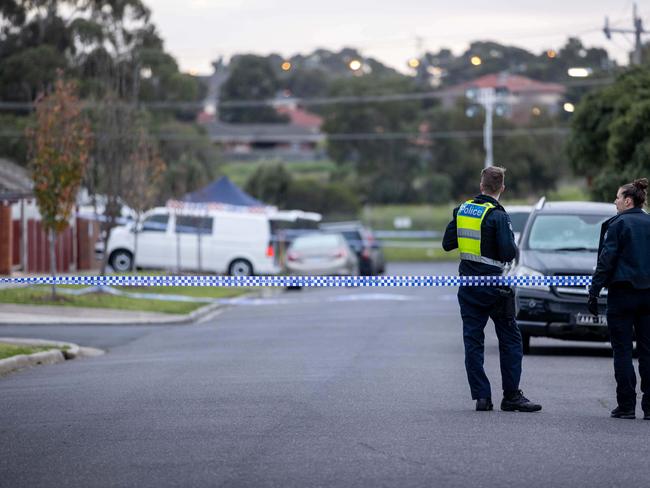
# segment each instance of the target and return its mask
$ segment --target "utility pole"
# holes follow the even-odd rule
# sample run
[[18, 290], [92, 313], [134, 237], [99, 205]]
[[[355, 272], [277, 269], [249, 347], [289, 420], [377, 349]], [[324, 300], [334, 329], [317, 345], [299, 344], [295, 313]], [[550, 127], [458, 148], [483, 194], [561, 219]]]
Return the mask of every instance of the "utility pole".
[[643, 27], [642, 19], [638, 16], [636, 3], [633, 4], [633, 29], [623, 29], [611, 28], [609, 25], [609, 20], [607, 16], [605, 19], [605, 24], [603, 30], [605, 36], [609, 39], [611, 39], [613, 33], [629, 34], [628, 33], [634, 34], [635, 38], [635, 47], [631, 57], [632, 64], [640, 65], [642, 61], [642, 45], [641, 38], [642, 34], [648, 33]]
[[484, 167], [487, 168], [493, 165], [493, 117], [496, 100], [495, 88], [480, 88], [478, 94], [478, 102], [485, 108], [485, 119], [483, 131], [484, 139], [484, 148], [486, 153]]
[[[485, 114], [485, 119], [483, 129], [483, 134], [485, 154], [484, 168], [493, 166], [493, 117], [495, 112], [499, 115], [503, 115], [507, 110], [504, 106], [504, 95], [503, 90], [489, 87], [483, 88], [471, 89], [466, 92], [466, 97], [473, 102], [483, 107]], [[476, 106], [470, 106], [467, 110], [467, 115], [471, 117], [477, 114], [478, 110]]]

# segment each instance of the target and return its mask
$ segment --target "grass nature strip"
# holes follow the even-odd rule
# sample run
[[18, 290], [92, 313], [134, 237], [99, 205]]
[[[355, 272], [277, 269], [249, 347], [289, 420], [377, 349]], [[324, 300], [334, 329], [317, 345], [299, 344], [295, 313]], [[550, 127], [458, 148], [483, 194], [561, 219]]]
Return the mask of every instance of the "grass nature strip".
[[[155, 312], [173, 314], [187, 314], [205, 305], [205, 302], [181, 302], [152, 299], [117, 296], [105, 293], [91, 293], [83, 295], [68, 295], [60, 294], [55, 302], [50, 299], [50, 287], [9, 288], [0, 290], [0, 303], [73, 307], [80, 307], [114, 309], [133, 311]], [[239, 296], [250, 291], [250, 289], [182, 287], [158, 287], [154, 290], [130, 287], [123, 287], [132, 291], [158, 293], [177, 293], [180, 289], [193, 290], [189, 293], [178, 293], [196, 297], [211, 298], [227, 298]]]
[[36, 353], [56, 349], [63, 350], [66, 348], [61, 348], [50, 346], [40, 346], [18, 345], [4, 343], [0, 342], [0, 360], [8, 358], [13, 356], [20, 355], [28, 355]]

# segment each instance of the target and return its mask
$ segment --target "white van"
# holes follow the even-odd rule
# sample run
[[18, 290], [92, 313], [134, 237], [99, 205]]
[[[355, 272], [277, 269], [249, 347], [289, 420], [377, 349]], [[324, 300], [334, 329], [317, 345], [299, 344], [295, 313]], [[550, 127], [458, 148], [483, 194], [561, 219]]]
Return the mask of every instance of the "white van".
[[240, 276], [276, 274], [280, 271], [275, 262], [275, 254], [268, 217], [264, 214], [215, 210], [191, 210], [160, 207], [147, 211], [139, 227], [137, 253], [135, 249], [135, 225], [131, 224], [113, 228], [107, 247], [110, 265], [116, 271], [127, 271], [136, 268], [146, 268], [203, 271]]

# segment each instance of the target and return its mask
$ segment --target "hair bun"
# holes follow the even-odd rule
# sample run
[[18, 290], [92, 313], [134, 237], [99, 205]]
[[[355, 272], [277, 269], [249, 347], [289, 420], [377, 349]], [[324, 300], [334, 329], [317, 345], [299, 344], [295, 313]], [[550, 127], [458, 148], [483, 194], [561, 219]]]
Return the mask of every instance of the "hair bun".
[[634, 181], [633, 184], [636, 188], [644, 191], [647, 190], [648, 186], [648, 179], [646, 178], [641, 178]]

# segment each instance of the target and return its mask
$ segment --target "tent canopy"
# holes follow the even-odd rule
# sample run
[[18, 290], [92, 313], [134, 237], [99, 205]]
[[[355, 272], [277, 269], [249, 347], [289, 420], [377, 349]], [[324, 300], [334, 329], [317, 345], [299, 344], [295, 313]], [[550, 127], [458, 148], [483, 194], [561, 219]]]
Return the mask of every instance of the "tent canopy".
[[257, 207], [265, 207], [266, 204], [254, 198], [246, 193], [233, 183], [226, 175], [201, 189], [187, 194], [183, 197], [182, 201], [194, 203], [219, 203], [236, 206]]

